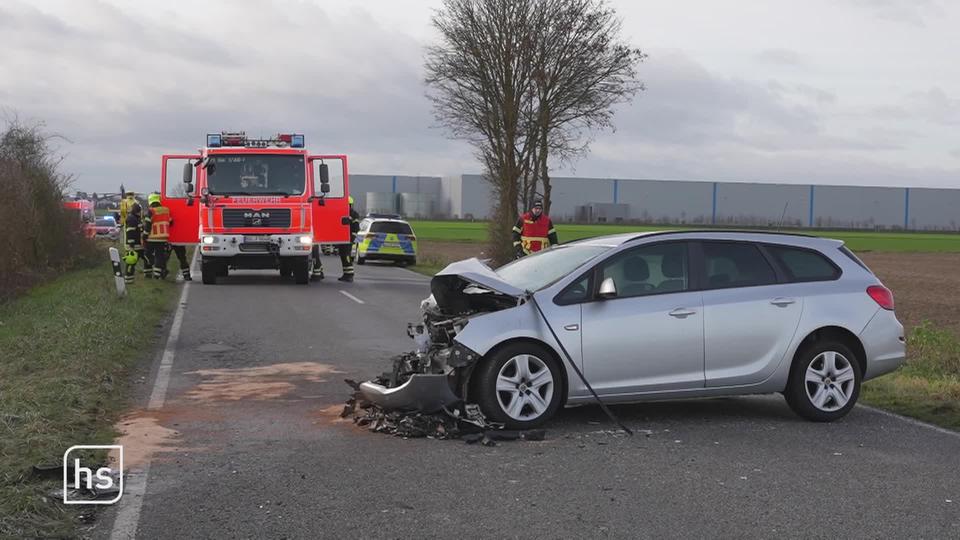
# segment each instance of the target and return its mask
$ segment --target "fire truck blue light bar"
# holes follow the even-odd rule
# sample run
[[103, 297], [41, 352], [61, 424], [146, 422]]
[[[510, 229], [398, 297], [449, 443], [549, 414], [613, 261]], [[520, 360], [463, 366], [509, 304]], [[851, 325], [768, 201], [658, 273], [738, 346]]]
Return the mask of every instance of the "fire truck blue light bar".
[[305, 144], [305, 139], [304, 135], [300, 134], [292, 134], [290, 144], [291, 148], [304, 148]]
[[221, 147], [221, 134], [207, 134], [207, 147]]

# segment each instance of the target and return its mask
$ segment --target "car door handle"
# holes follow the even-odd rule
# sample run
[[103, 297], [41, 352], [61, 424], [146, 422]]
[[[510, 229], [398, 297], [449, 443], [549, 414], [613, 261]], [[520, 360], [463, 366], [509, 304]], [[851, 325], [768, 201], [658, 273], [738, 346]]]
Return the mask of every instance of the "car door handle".
[[797, 301], [793, 298], [783, 297], [778, 297], [773, 299], [770, 303], [777, 306], [781, 307], [785, 307], [789, 305], [793, 304]]
[[570, 331], [575, 331], [579, 330], [579, 325], [577, 324], [571, 324], [564, 326], [564, 329]]
[[696, 314], [695, 310], [684, 308], [678, 308], [668, 313], [670, 316], [678, 318], [684, 318], [688, 316]]

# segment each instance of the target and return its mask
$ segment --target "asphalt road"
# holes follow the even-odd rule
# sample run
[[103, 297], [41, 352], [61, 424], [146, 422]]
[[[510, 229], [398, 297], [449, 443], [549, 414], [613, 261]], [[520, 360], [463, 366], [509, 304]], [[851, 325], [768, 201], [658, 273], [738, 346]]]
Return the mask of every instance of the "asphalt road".
[[[396, 267], [361, 266], [355, 284], [337, 283], [339, 262], [327, 257], [328, 279], [300, 287], [267, 272], [237, 273], [215, 286], [191, 285], [163, 408], [137, 411], [126, 421], [125, 449], [133, 474], [123, 501], [103, 514], [93, 535], [109, 538], [118, 508], [141, 538], [647, 537], [744, 538], [759, 537], [960, 538], [960, 438], [859, 407], [840, 423], [814, 424], [796, 418], [779, 397], [730, 398], [613, 407], [616, 413], [639, 434], [630, 438], [614, 430], [597, 406], [568, 409], [549, 425], [546, 442], [505, 442], [496, 447], [469, 446], [460, 441], [408, 440], [367, 432], [334, 419], [349, 391], [343, 378], [364, 379], [385, 369], [390, 356], [412, 348], [404, 324], [418, 319], [419, 301], [429, 293], [426, 279]], [[146, 407], [160, 360], [160, 353], [139, 387]], [[152, 456], [137, 459], [137, 447], [156, 445]], [[143, 497], [135, 493], [149, 461]]]

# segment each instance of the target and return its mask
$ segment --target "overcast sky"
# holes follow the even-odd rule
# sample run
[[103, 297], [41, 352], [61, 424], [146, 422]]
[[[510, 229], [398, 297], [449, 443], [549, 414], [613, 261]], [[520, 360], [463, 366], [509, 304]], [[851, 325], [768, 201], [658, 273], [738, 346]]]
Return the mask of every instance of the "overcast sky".
[[[5, 115], [46, 122], [47, 130], [63, 135], [64, 170], [77, 176], [75, 187], [89, 191], [115, 191], [121, 182], [138, 191], [158, 187], [160, 154], [196, 150], [207, 132], [238, 130], [265, 135], [286, 131], [304, 132], [311, 151], [349, 154], [353, 173], [443, 175], [481, 170], [466, 144], [450, 140], [434, 124], [423, 86], [423, 46], [435, 38], [428, 19], [440, 0], [364, 0], [186, 1], [0, 0], [0, 107]], [[624, 38], [650, 55], [639, 71], [648, 89], [617, 112], [615, 132], [597, 133], [589, 156], [555, 174], [601, 177], [960, 187], [960, 31], [960, 3], [934, 0], [846, 0], [628, 1], [612, 1], [624, 21]]]

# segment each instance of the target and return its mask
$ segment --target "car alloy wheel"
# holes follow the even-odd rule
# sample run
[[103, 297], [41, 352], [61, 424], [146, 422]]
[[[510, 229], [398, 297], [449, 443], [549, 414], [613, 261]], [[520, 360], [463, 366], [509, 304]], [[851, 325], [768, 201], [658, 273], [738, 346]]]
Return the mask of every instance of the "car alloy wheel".
[[835, 351], [824, 351], [813, 358], [806, 368], [805, 379], [805, 389], [811, 404], [818, 409], [827, 412], [831, 412], [839, 410], [846, 406], [854, 394], [855, 386], [855, 380], [854, 365], [842, 354]]
[[524, 354], [511, 357], [500, 369], [496, 379], [496, 396], [502, 411], [512, 419], [520, 421], [530, 421], [541, 417], [550, 406], [556, 386], [553, 375], [545, 362], [536, 356]]

